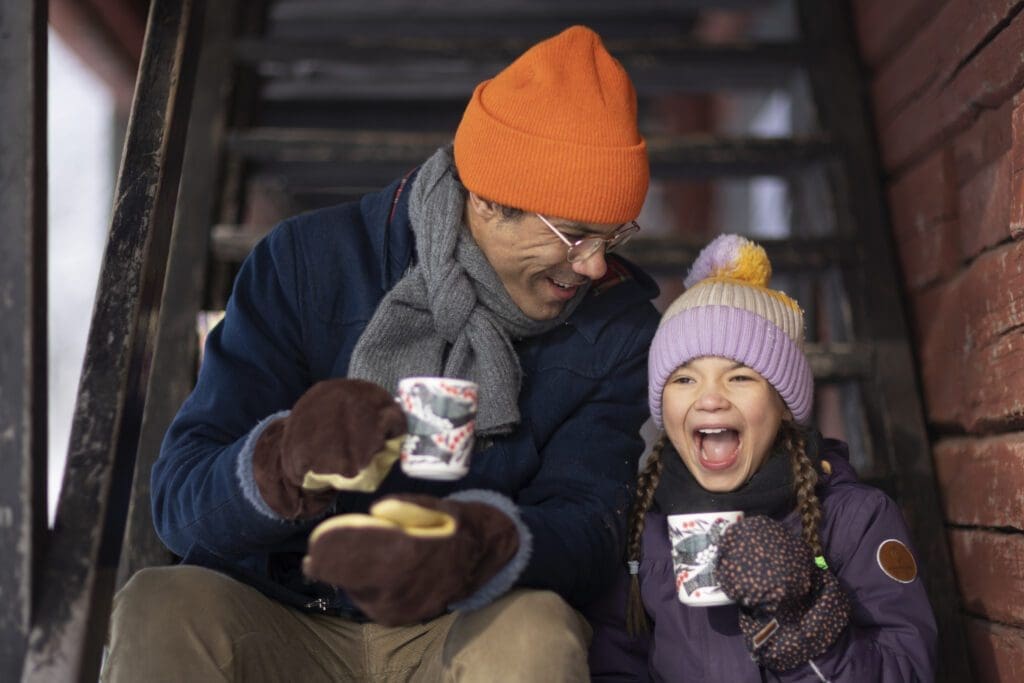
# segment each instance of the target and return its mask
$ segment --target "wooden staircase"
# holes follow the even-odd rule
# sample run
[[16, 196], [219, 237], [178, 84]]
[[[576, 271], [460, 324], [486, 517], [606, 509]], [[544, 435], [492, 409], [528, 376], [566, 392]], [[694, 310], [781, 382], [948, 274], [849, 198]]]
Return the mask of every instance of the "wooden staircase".
[[[819, 384], [816, 414], [823, 429], [849, 441], [860, 476], [895, 496], [910, 523], [940, 629], [940, 680], [962, 682], [971, 679], [900, 288], [863, 80], [843, 3], [788, 0], [450, 0], [446, 2], [322, 0], [154, 0], [79, 395], [56, 527], [47, 535], [42, 569], [34, 574], [38, 602], [20, 593], [32, 629], [23, 681], [95, 680], [113, 592], [138, 568], [172, 560], [154, 534], [148, 508], [148, 477], [165, 429], [191, 387], [197, 361], [196, 320], [201, 311], [223, 309], [240, 260], [280, 217], [357, 197], [406, 173], [451, 139], [471, 90], [533, 43], [577, 22], [595, 28], [634, 78], [651, 161], [652, 193], [640, 221], [644, 229], [624, 253], [658, 277], [669, 300], [679, 292], [687, 267], [709, 238], [722, 231], [747, 233], [765, 244], [776, 270], [776, 282], [806, 305], [810, 359]], [[781, 132], [759, 133], [750, 115], [771, 98], [786, 103]], [[766, 179], [785, 206], [764, 223], [753, 209]], [[11, 505], [26, 511], [35, 505], [14, 494]], [[25, 631], [23, 618], [9, 642]]]

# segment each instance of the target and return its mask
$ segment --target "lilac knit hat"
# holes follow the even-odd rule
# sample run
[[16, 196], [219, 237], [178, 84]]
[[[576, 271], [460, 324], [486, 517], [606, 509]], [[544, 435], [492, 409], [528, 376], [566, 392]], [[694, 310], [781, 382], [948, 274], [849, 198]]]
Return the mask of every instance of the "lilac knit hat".
[[759, 373], [777, 390], [798, 423], [806, 424], [810, 417], [813, 400], [813, 375], [803, 350], [804, 315], [796, 301], [780, 291], [769, 289], [771, 265], [763, 248], [742, 236], [726, 234], [718, 237], [701, 251], [684, 283], [687, 288], [664, 312], [651, 347], [648, 360], [649, 406], [653, 420], [659, 428], [663, 427], [661, 407], [664, 386], [669, 376], [684, 363], [703, 356], [718, 356], [741, 362]]

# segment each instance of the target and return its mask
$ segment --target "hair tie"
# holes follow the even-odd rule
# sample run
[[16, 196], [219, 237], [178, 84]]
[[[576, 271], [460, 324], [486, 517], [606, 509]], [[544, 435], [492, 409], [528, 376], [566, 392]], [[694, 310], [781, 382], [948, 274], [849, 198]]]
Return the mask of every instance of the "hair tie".
[[631, 560], [627, 562], [630, 575], [637, 575], [639, 570], [639, 561], [635, 560]]
[[820, 569], [824, 570], [828, 569], [828, 565], [823, 555], [819, 555], [814, 558], [815, 563]]

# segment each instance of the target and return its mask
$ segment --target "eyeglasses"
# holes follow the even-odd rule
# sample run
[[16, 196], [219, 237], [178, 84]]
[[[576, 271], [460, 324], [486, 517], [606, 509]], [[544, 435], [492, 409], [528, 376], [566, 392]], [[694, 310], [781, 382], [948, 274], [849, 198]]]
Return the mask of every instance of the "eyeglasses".
[[626, 243], [641, 228], [634, 220], [620, 226], [608, 237], [585, 237], [574, 241], [569, 239], [566, 235], [541, 214], [537, 213], [537, 217], [562, 241], [567, 245], [567, 260], [571, 263], [577, 263], [587, 260], [603, 248], [606, 254]]

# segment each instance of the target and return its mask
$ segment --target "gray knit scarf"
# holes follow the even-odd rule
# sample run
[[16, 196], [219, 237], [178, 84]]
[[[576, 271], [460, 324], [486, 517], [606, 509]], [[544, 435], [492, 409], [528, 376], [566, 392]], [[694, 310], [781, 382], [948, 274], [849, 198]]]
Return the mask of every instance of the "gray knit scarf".
[[512, 341], [545, 333], [562, 323], [576, 308], [589, 287], [581, 287], [556, 319], [541, 321], [529, 319], [513, 302], [499, 278], [463, 223], [465, 194], [453, 176], [451, 146], [439, 149], [421, 168], [410, 190], [409, 213], [416, 244], [417, 262], [384, 297], [354, 349], [347, 375], [372, 381], [394, 392], [400, 379], [410, 376], [444, 376], [471, 380], [479, 384], [477, 433], [484, 436], [509, 433], [520, 420], [517, 404], [521, 383], [521, 369]]

